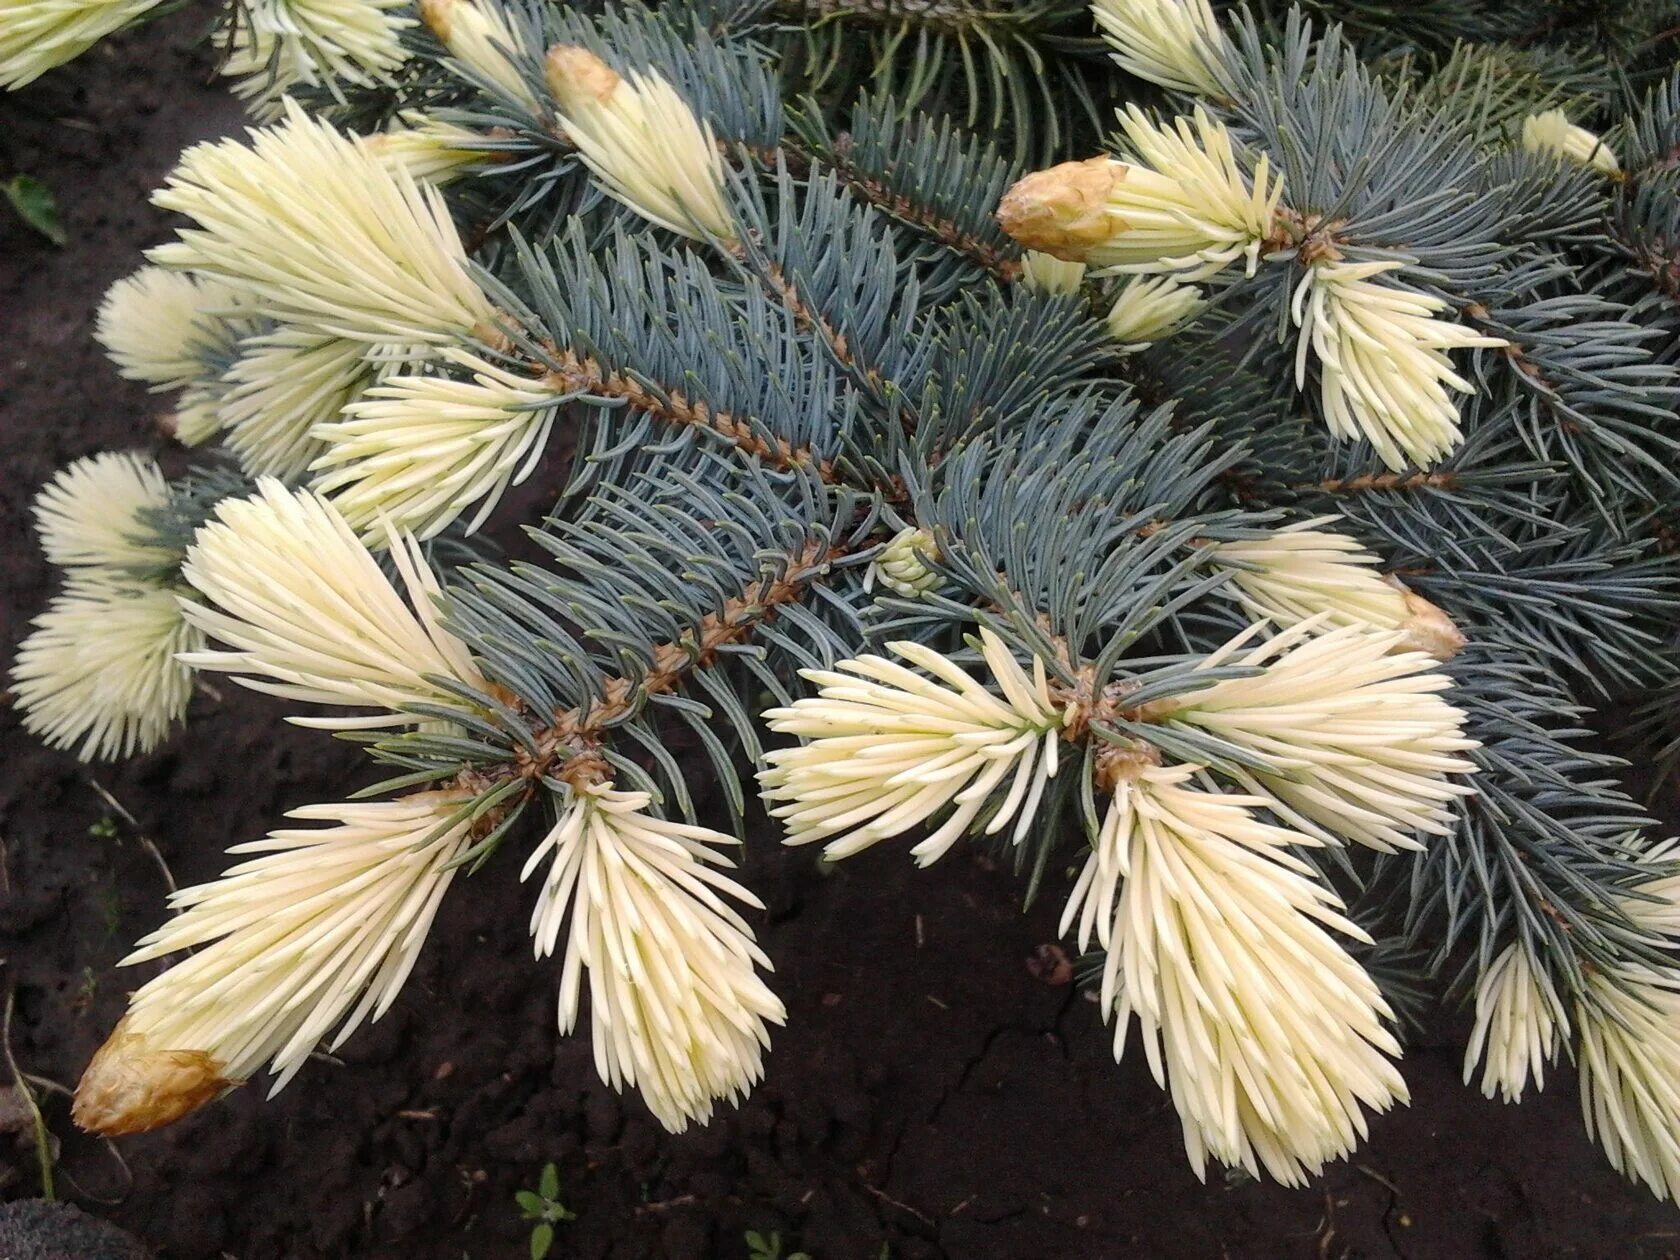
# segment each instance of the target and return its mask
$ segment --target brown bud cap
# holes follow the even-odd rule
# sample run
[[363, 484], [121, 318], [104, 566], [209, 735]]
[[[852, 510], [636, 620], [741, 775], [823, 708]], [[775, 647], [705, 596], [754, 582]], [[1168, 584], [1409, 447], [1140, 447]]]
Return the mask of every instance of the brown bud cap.
[[222, 1077], [221, 1064], [203, 1051], [149, 1049], [142, 1035], [127, 1031], [126, 1017], [97, 1051], [77, 1086], [72, 1107], [72, 1119], [82, 1130], [108, 1137], [144, 1132], [168, 1125], [207, 1103], [238, 1083]]
[[447, 45], [452, 29], [452, 12], [457, 0], [419, 0], [419, 11], [422, 21], [440, 41]]
[[1152, 745], [1140, 743], [1131, 748], [1105, 743], [1096, 752], [1093, 780], [1095, 785], [1101, 791], [1112, 793], [1123, 783], [1137, 779], [1149, 770], [1160, 766], [1162, 762], [1160, 751]]
[[603, 104], [612, 96], [622, 81], [621, 76], [593, 52], [580, 46], [557, 44], [548, 49], [545, 59], [545, 79], [551, 93], [563, 109], [573, 102], [588, 100]]
[[1448, 615], [1440, 608], [1407, 588], [1391, 576], [1387, 581], [1403, 594], [1407, 616], [1401, 626], [1405, 636], [1400, 645], [1406, 649], [1422, 652], [1442, 662], [1450, 660], [1466, 645], [1467, 639]]
[[1068, 162], [1027, 175], [1004, 193], [996, 217], [1002, 229], [1023, 246], [1069, 261], [1084, 261], [1090, 249], [1111, 239], [1124, 225], [1107, 210], [1111, 191], [1125, 178], [1125, 166], [1102, 155], [1087, 160]]

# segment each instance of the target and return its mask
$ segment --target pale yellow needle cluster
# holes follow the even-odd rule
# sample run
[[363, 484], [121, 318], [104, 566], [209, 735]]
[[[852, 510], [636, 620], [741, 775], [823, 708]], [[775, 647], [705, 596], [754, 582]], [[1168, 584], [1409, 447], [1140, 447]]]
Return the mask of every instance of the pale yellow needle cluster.
[[1374, 569], [1381, 561], [1350, 536], [1317, 528], [1339, 518], [1326, 516], [1275, 528], [1268, 536], [1219, 543], [1214, 551], [1215, 562], [1229, 567], [1238, 599], [1250, 613], [1287, 627], [1312, 618], [1322, 628], [1359, 625], [1403, 632], [1399, 650], [1423, 652], [1445, 663], [1463, 648], [1468, 640], [1445, 611], [1404, 586], [1396, 577], [1379, 575]]
[[1570, 123], [1564, 111], [1560, 108], [1529, 115], [1525, 118], [1522, 131], [1522, 146], [1527, 151], [1551, 155], [1592, 169], [1606, 175], [1618, 175], [1621, 169], [1613, 152], [1601, 137], [1587, 129]]
[[12, 689], [25, 729], [55, 748], [73, 749], [81, 760], [122, 758], [157, 747], [185, 712], [191, 695], [191, 671], [177, 663], [176, 655], [202, 644], [202, 638], [183, 620], [172, 594], [156, 587], [73, 584], [34, 620], [32, 633], [20, 645], [13, 668]]
[[183, 388], [204, 375], [224, 343], [222, 314], [233, 301], [232, 293], [216, 282], [149, 265], [114, 283], [106, 292], [96, 315], [95, 335], [124, 378], [144, 382], [159, 391]]
[[426, 720], [394, 711], [409, 704], [460, 705], [454, 692], [428, 680], [433, 675], [482, 690], [487, 685], [465, 646], [441, 625], [434, 604], [440, 588], [412, 536], [392, 532], [389, 552], [409, 596], [406, 602], [346, 521], [328, 502], [310, 491], [292, 491], [269, 478], [252, 498], [224, 500], [190, 547], [182, 574], [204, 601], [183, 604], [189, 621], [226, 647], [182, 657], [193, 668], [231, 672], [247, 687], [306, 703], [375, 710], [372, 714], [289, 719], [299, 724], [334, 729], [376, 727]]
[[[466, 347], [476, 341], [501, 342], [500, 313], [472, 276], [460, 237], [436, 185], [483, 154], [463, 147], [470, 133], [411, 114], [402, 131], [352, 138], [306, 116], [288, 100], [284, 124], [253, 132], [249, 145], [227, 140], [190, 149], [157, 202], [194, 220], [176, 242], [154, 249], [152, 257], [230, 295], [224, 366], [193, 379], [176, 417], [178, 435], [199, 442], [221, 431], [250, 476], [310, 477], [365, 536], [375, 537], [380, 518], [428, 538], [477, 503], [479, 523], [509, 484], [530, 473], [552, 427], [558, 389], [476, 358]], [[437, 368], [443, 360], [470, 370], [470, 380], [452, 380]]]
[[1400, 629], [1409, 619], [1404, 588], [1376, 572], [1380, 560], [1352, 537], [1317, 528], [1337, 518], [1321, 517], [1273, 529], [1266, 536], [1219, 543], [1214, 552], [1216, 563], [1229, 566], [1236, 595], [1248, 612], [1286, 626], [1317, 616], [1325, 627], [1363, 624], [1382, 629]]
[[1247, 794], [1222, 792], [1206, 765], [1166, 764], [1148, 747], [1107, 762], [1114, 798], [1063, 913], [1062, 930], [1107, 950], [1100, 1001], [1117, 1015], [1116, 1055], [1124, 1049], [1130, 1017], [1137, 1015], [1152, 1071], [1170, 1089], [1184, 1126], [1186, 1148], [1199, 1175], [1210, 1157], [1294, 1184], [1350, 1150], [1366, 1133], [1365, 1108], [1381, 1111], [1405, 1096], [1387, 1002], [1336, 936], [1368, 941], [1296, 847], [1358, 842], [1383, 850], [1418, 847], [1414, 833], [1440, 833], [1451, 823], [1450, 804], [1468, 790], [1447, 776], [1471, 773], [1463, 714], [1437, 694], [1450, 684], [1427, 655], [1397, 651], [1401, 632], [1376, 632], [1361, 624], [1329, 628], [1322, 613], [1251, 647], [1265, 627], [1254, 625], [1207, 658], [1201, 668], [1239, 665], [1250, 671], [1157, 703], [1149, 721], [1214, 733], [1240, 752], [1219, 769]]
[[1305, 388], [1309, 355], [1319, 362], [1321, 409], [1332, 435], [1347, 439], [1365, 438], [1388, 467], [1397, 471], [1414, 464], [1425, 468], [1450, 454], [1461, 440], [1460, 417], [1453, 393], [1474, 393], [1473, 385], [1456, 371], [1448, 354], [1453, 349], [1501, 347], [1506, 340], [1478, 333], [1439, 316], [1449, 305], [1444, 299], [1376, 282], [1374, 277], [1402, 268], [1399, 261], [1320, 261], [1308, 266], [1292, 300], [1292, 316], [1300, 331], [1296, 360], [1296, 387]]
[[176, 555], [151, 537], [145, 514], [168, 505], [169, 489], [157, 464], [136, 454], [111, 452], [85, 458], [63, 469], [38, 495], [34, 509], [37, 530], [46, 558], [65, 571], [67, 586], [34, 621], [32, 632], [20, 646], [11, 672], [14, 696], [26, 729], [52, 746], [74, 750], [82, 760], [113, 758], [154, 749], [186, 711], [191, 694], [191, 674], [175, 657], [202, 644], [202, 637], [183, 620], [174, 595], [160, 583]]
[[732, 241], [737, 232], [723, 194], [723, 165], [709, 124], [698, 119], [688, 104], [668, 81], [652, 70], [621, 76], [590, 50], [577, 46], [557, 45], [549, 49], [545, 61], [546, 80], [568, 137], [577, 147], [580, 156], [608, 193], [653, 223], [684, 236]]
[[1218, 68], [1228, 45], [1207, 0], [1095, 0], [1090, 9], [1107, 43], [1115, 50], [1114, 60], [1132, 75], [1177, 91], [1215, 97], [1223, 92]]
[[577, 1026], [583, 975], [589, 978], [591, 1031], [599, 1076], [616, 1089], [636, 1087], [657, 1119], [673, 1133], [710, 1118], [716, 1100], [739, 1100], [762, 1075], [762, 1056], [769, 1043], [767, 1023], [783, 1023], [785, 1009], [757, 972], [771, 967], [731, 900], [762, 909], [754, 895], [714, 868], [734, 865], [717, 850], [740, 842], [704, 827], [673, 822], [650, 813], [648, 793], [618, 790], [609, 782], [576, 786], [559, 819], [525, 864], [523, 879], [548, 863], [530, 925], [538, 958], [563, 950], [558, 1019], [562, 1033]]
[[906, 599], [914, 599], [937, 587], [943, 579], [927, 562], [939, 558], [938, 546], [929, 532], [914, 526], [907, 526], [886, 543], [875, 558], [865, 577], [865, 590], [872, 589], [876, 582], [892, 593]]
[[156, 6], [161, 0], [0, 0], [0, 86], [10, 90], [21, 88], [49, 70], [75, 58], [105, 36], [134, 21]]
[[420, 110], [403, 111], [386, 130], [363, 137], [362, 144], [389, 169], [406, 171], [415, 181], [439, 186], [452, 182], [471, 168], [490, 159], [495, 150], [482, 133], [441, 119]]
[[763, 715], [773, 731], [805, 738], [803, 746], [771, 752], [759, 777], [771, 815], [785, 823], [790, 845], [826, 840], [825, 856], [836, 860], [913, 829], [949, 807], [950, 817], [910, 851], [923, 866], [943, 855], [989, 807], [984, 833], [995, 834], [1015, 820], [1014, 841], [1018, 843], [1031, 823], [1048, 780], [1056, 774], [1063, 713], [1051, 698], [1043, 662], [1035, 659], [1030, 678], [996, 634], [982, 628], [978, 642], [997, 693], [932, 648], [911, 642], [890, 643], [890, 651], [925, 674], [873, 654], [842, 662], [837, 669], [800, 671], [819, 693]]
[[1160, 125], [1134, 105], [1119, 114], [1122, 131], [1134, 157], [1129, 161], [1100, 157], [1060, 165], [1027, 176], [1007, 191], [997, 211], [1001, 227], [1024, 246], [1062, 258], [1127, 273], [1176, 275], [1182, 281], [1208, 278], [1240, 259], [1252, 275], [1275, 221], [1282, 194], [1282, 180], [1271, 175], [1267, 156], [1260, 155], [1251, 180], [1238, 162], [1227, 128], [1198, 107], [1193, 115]]
[[1543, 1089], [1545, 1066], [1555, 1061], [1562, 1037], [1569, 1033], [1569, 1020], [1551, 979], [1519, 941], [1506, 946], [1479, 978], [1474, 1001], [1475, 1021], [1466, 1051], [1463, 1072], [1466, 1085], [1472, 1080], [1478, 1063], [1482, 1064], [1480, 1088], [1483, 1096], [1492, 1099], [1497, 1093], [1507, 1103], [1519, 1103], [1531, 1078], [1536, 1091]]
[[[431, 536], [479, 499], [482, 518], [511, 479], [530, 471], [553, 422], [552, 393], [465, 355], [454, 343], [497, 336], [497, 311], [469, 274], [464, 250], [436, 186], [484, 156], [467, 131], [412, 112], [399, 129], [371, 137], [343, 136], [287, 102], [285, 123], [253, 133], [250, 145], [227, 141], [192, 148], [157, 200], [197, 221], [153, 255], [172, 269], [151, 266], [113, 287], [101, 309], [100, 336], [126, 375], [184, 391], [173, 419], [173, 435], [190, 445], [221, 436], [248, 475], [292, 480], [325, 469], [316, 484], [343, 497], [341, 507], [367, 535], [381, 516]], [[411, 363], [453, 355], [477, 374], [471, 382], [419, 374], [395, 377], [361, 413], [351, 408], [375, 380]]]
[[183, 390], [167, 428], [184, 445], [199, 445], [220, 436], [248, 475], [296, 479], [323, 449], [313, 426], [335, 418], [373, 376], [368, 344], [265, 320], [250, 297], [216, 279], [149, 265], [111, 286], [100, 309], [96, 334], [124, 377], [150, 382], [156, 390]]
[[[1680, 1200], [1680, 969], [1632, 961], [1587, 973], [1585, 991], [1575, 1003], [1574, 1022], [1579, 1034], [1578, 1061], [1582, 1111], [1588, 1134], [1601, 1144], [1611, 1164], [1621, 1173], [1643, 1183], [1659, 1198]], [[1639, 884], [1618, 906], [1647, 936], [1652, 947], [1672, 951], [1680, 940], [1680, 876], [1666, 875]], [[1680, 857], [1680, 841], [1666, 840], [1646, 852], [1642, 860], [1652, 865], [1671, 863]]]
[[1043, 251], [1028, 249], [1022, 254], [1020, 282], [1029, 289], [1050, 295], [1070, 296], [1078, 293], [1086, 276], [1087, 266], [1082, 262], [1065, 260]]
[[[169, 486], [155, 461], [132, 452], [105, 452], [80, 459], [60, 471], [38, 494], [32, 508], [43, 552], [52, 564], [79, 571], [83, 579], [95, 577], [95, 570], [129, 571], [154, 569], [172, 562], [173, 553], [160, 543], [149, 538], [143, 515], [169, 505]], [[106, 582], [117, 575], [100, 573], [98, 579]]]
[[1401, 633], [1350, 626], [1325, 630], [1317, 619], [1305, 621], [1249, 648], [1261, 627], [1251, 627], [1205, 659], [1204, 668], [1237, 663], [1260, 671], [1250, 676], [1225, 679], [1177, 699], [1166, 720], [1198, 727], [1268, 761], [1268, 768], [1233, 768], [1230, 773], [1292, 826], [1331, 844], [1347, 839], [1381, 851], [1421, 848], [1417, 835], [1446, 835], [1452, 827], [1455, 801], [1473, 790], [1451, 777], [1473, 774], [1476, 765], [1460, 755], [1478, 746], [1462, 732], [1466, 714], [1442, 698], [1452, 679], [1432, 671], [1438, 662], [1424, 653], [1401, 651]]
[[276, 1077], [270, 1095], [284, 1087], [325, 1037], [335, 1049], [363, 1022], [384, 1015], [410, 974], [469, 835], [463, 797], [427, 791], [388, 802], [363, 802], [298, 809], [290, 816], [337, 825], [275, 832], [264, 840], [235, 846], [230, 853], [258, 855], [233, 867], [216, 880], [172, 894], [173, 920], [143, 940], [122, 964], [138, 964], [197, 949], [131, 995], [128, 1012], [88, 1066], [76, 1091], [73, 1116], [82, 1128], [108, 1135], [141, 1132], [170, 1123], [254, 1075], [266, 1060]]
[[1204, 1178], [1207, 1157], [1294, 1185], [1350, 1151], [1367, 1132], [1364, 1107], [1380, 1112], [1408, 1095], [1392, 1059], [1401, 1051], [1387, 1025], [1393, 1016], [1375, 984], [1332, 933], [1368, 941], [1292, 847], [1315, 842], [1306, 835], [1260, 821], [1252, 812], [1270, 801], [1186, 787], [1193, 768], [1140, 766], [1118, 783], [1099, 835], [1063, 913], [1062, 931], [1077, 927], [1082, 949], [1095, 938], [1107, 951], [1100, 1002], [1117, 1017], [1115, 1056], [1123, 1054], [1130, 1019], [1136, 1015], [1146, 1056], [1157, 1081], [1169, 1088], [1183, 1124], [1185, 1146], [1196, 1173]]
[[382, 345], [447, 344], [495, 327], [496, 309], [469, 273], [461, 240], [439, 191], [389, 167], [366, 144], [310, 117], [288, 100], [283, 124], [253, 131], [249, 145], [232, 139], [197, 145], [187, 151], [154, 202], [191, 220], [176, 241], [154, 248], [149, 255], [158, 264], [217, 277], [263, 315], [318, 335]]
[[435, 375], [392, 375], [343, 408], [343, 416], [317, 425], [311, 433], [325, 448], [313, 464], [315, 488], [327, 495], [351, 526], [366, 536], [382, 533], [385, 521], [425, 539], [439, 533], [461, 514], [463, 504], [480, 504], [466, 528], [474, 531], [490, 513], [508, 486], [525, 480], [540, 457], [557, 413], [559, 388], [538, 378], [504, 369], [463, 351], [445, 351], [445, 358], [473, 373], [470, 381]]
[[[359, 397], [373, 374], [363, 343], [287, 327], [245, 338], [235, 359], [220, 378], [209, 415], [213, 430], [224, 433], [224, 442], [249, 476], [292, 480], [302, 475], [327, 447], [318, 428], [338, 418], [353, 399]], [[177, 437], [188, 439], [177, 412]]]
[[1124, 354], [1139, 351], [1177, 331], [1197, 316], [1206, 306], [1202, 292], [1197, 286], [1181, 282], [1172, 276], [1139, 277], [1129, 280], [1118, 292], [1105, 320], [1105, 328]]
[[403, 14], [406, 0], [242, 0], [238, 14], [229, 21], [220, 41], [226, 54], [220, 73], [239, 79], [233, 88], [256, 117], [267, 119], [279, 116], [281, 98], [293, 87], [344, 84], [368, 88], [383, 83], [408, 58], [401, 32], [417, 23]]
[[534, 114], [538, 110], [537, 97], [515, 63], [513, 55], [523, 50], [523, 42], [516, 37], [505, 12], [495, 0], [419, 0], [420, 17], [458, 65], [468, 70], [482, 85], [486, 84]]
[[1625, 1175], [1643, 1183], [1658, 1197], [1680, 1199], [1680, 974], [1646, 968], [1630, 968], [1614, 979], [1597, 975], [1587, 981], [1592, 994], [1592, 1007], [1577, 1007], [1581, 1101], [1587, 1133], [1601, 1144], [1611, 1165]]

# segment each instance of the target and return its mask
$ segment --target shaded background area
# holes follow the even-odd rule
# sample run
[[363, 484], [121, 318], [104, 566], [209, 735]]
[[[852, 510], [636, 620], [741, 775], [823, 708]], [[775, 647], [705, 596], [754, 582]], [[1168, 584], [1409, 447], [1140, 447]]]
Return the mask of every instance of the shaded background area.
[[[1038, 956], [1055, 937], [1057, 889], [1022, 916], [1014, 877], [959, 849], [929, 872], [914, 871], [902, 845], [886, 844], [822, 877], [810, 851], [783, 851], [761, 820], [749, 845], [745, 879], [770, 905], [758, 927], [789, 1012], [762, 1085], [743, 1107], [676, 1138], [595, 1079], [587, 1038], [555, 1034], [556, 962], [532, 963], [526, 927], [531, 906], [510, 854], [452, 890], [421, 961], [395, 1009], [332, 1059], [318, 1059], [272, 1104], [257, 1084], [163, 1133], [123, 1141], [127, 1170], [101, 1145], [73, 1132], [63, 1097], [47, 1098], [47, 1120], [61, 1142], [60, 1191], [181, 1260], [364, 1257], [512, 1260], [528, 1253], [513, 1195], [553, 1160], [575, 1221], [560, 1226], [555, 1257], [743, 1257], [745, 1229], [773, 1230], [817, 1260], [1171, 1257], [1658, 1257], [1680, 1255], [1680, 1212], [1614, 1175], [1582, 1132], [1574, 1080], [1567, 1068], [1520, 1108], [1486, 1101], [1458, 1083], [1462, 1029], [1451, 1020], [1406, 1057], [1413, 1106], [1374, 1121], [1371, 1142], [1308, 1189], [1290, 1191], [1214, 1171], [1205, 1187], [1187, 1169], [1174, 1113], [1138, 1055], [1117, 1067], [1096, 1012]], [[190, 727], [158, 754], [114, 767], [83, 767], [27, 737], [8, 708], [0, 716], [0, 953], [16, 1004], [11, 1047], [22, 1069], [70, 1085], [144, 975], [112, 968], [131, 942], [162, 919], [166, 868], [183, 885], [218, 873], [225, 845], [261, 836], [288, 807], [340, 799], [374, 777], [355, 748], [280, 723], [278, 707], [219, 679], [195, 699]], [[0, 104], [0, 178], [27, 171], [55, 189], [71, 242], [60, 251], [0, 216], [0, 625], [7, 658], [51, 592], [27, 512], [36, 487], [69, 459], [114, 446], [158, 451], [173, 472], [184, 462], [156, 433], [157, 400], [117, 378], [90, 337], [101, 293], [167, 233], [167, 220], [144, 201], [186, 143], [234, 130], [240, 115], [194, 46], [202, 20], [180, 13], [113, 40]], [[0, 1187], [8, 1198], [35, 1192], [34, 1157], [0, 1133]]]

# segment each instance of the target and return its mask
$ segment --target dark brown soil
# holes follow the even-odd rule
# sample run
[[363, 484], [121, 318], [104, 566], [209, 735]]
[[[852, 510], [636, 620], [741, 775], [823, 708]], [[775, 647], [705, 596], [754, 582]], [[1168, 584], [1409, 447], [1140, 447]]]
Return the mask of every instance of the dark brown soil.
[[[1187, 1171], [1172, 1110], [1138, 1059], [1116, 1067], [1093, 1005], [1036, 977], [1028, 959], [1054, 936], [1054, 897], [1021, 914], [1014, 879], [959, 851], [930, 872], [915, 872], [901, 848], [886, 845], [827, 878], [759, 827], [745, 874], [771, 906], [760, 928], [789, 1011], [764, 1083], [742, 1109], [677, 1138], [595, 1080], [586, 1040], [554, 1033], [556, 967], [530, 960], [527, 899], [506, 862], [456, 886], [406, 992], [390, 1015], [269, 1103], [256, 1085], [165, 1132], [121, 1143], [129, 1171], [70, 1126], [63, 1098], [48, 1098], [47, 1119], [61, 1140], [61, 1191], [179, 1260], [363, 1257], [498, 1260], [528, 1253], [513, 1195], [553, 1160], [576, 1220], [560, 1227], [556, 1257], [744, 1257], [744, 1230], [770, 1231], [819, 1260], [1154, 1257], [1651, 1257], [1680, 1255], [1680, 1214], [1614, 1175], [1583, 1135], [1568, 1072], [1520, 1109], [1487, 1102], [1461, 1086], [1454, 1038], [1415, 1047], [1405, 1063], [1414, 1105], [1375, 1122], [1370, 1144], [1311, 1188], [1294, 1192], [1218, 1175], [1204, 1187]], [[161, 920], [166, 884], [140, 839], [148, 836], [180, 883], [215, 875], [225, 845], [262, 834], [287, 807], [339, 799], [370, 777], [354, 749], [280, 723], [274, 707], [226, 685], [196, 702], [190, 728], [158, 755], [92, 771], [35, 744], [9, 714], [0, 720], [0, 838], [4, 841], [0, 940], [17, 1006], [11, 1046], [24, 1070], [71, 1084], [141, 977], [112, 968], [129, 943]], [[144, 200], [184, 143], [231, 129], [236, 110], [206, 79], [191, 16], [175, 16], [117, 40], [0, 105], [0, 176], [27, 169], [55, 187], [73, 240], [58, 251], [0, 218], [0, 506], [3, 642], [14, 645], [48, 595], [47, 574], [27, 532], [27, 506], [38, 484], [66, 460], [109, 446], [163, 447], [150, 425], [156, 402], [115, 378], [88, 336], [96, 300], [166, 228]], [[10, 1198], [35, 1192], [34, 1160], [0, 1137], [0, 1177]], [[95, 780], [137, 819], [138, 831], [98, 794]]]

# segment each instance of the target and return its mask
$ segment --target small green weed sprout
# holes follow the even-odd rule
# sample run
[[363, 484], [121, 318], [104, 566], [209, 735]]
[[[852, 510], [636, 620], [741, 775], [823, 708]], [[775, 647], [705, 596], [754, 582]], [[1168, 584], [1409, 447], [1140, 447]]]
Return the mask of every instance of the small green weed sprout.
[[811, 1256], [802, 1250], [784, 1257], [781, 1250], [782, 1240], [779, 1231], [771, 1231], [768, 1236], [750, 1230], [745, 1233], [744, 1238], [748, 1248], [748, 1260], [812, 1260]]
[[522, 1190], [516, 1193], [515, 1199], [525, 1218], [533, 1222], [530, 1238], [530, 1260], [545, 1260], [553, 1245], [556, 1224], [575, 1219], [576, 1214], [559, 1201], [559, 1178], [556, 1165], [551, 1162], [543, 1167], [536, 1190]]

